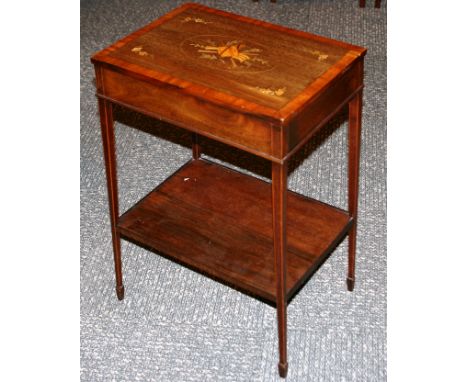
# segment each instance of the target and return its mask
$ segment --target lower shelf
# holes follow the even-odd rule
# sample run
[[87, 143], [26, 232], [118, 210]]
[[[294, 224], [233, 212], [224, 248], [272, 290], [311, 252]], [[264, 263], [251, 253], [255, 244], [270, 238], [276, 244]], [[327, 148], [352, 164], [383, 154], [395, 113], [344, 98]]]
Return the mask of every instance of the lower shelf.
[[[197, 271], [275, 304], [276, 289], [272, 233], [271, 184], [204, 160], [193, 160], [184, 166], [119, 218], [118, 229], [122, 236], [145, 247], [158, 251], [163, 255]], [[288, 302], [313, 272], [317, 269], [350, 229], [352, 220], [347, 212], [292, 192], [288, 191], [287, 204], [287, 296]]]

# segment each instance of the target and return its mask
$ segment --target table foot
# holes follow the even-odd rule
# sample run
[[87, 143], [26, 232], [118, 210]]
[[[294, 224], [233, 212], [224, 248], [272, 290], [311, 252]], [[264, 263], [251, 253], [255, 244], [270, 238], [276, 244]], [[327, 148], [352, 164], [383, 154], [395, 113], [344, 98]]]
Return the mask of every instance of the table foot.
[[281, 378], [286, 378], [288, 370], [288, 364], [287, 362], [285, 363], [278, 363], [279, 374]]
[[123, 285], [121, 286], [117, 286], [116, 288], [116, 292], [118, 299], [119, 300], [123, 300], [124, 296], [124, 287]]
[[347, 281], [347, 285], [348, 291], [352, 291], [354, 290], [355, 280], [353, 278], [349, 278], [348, 276]]

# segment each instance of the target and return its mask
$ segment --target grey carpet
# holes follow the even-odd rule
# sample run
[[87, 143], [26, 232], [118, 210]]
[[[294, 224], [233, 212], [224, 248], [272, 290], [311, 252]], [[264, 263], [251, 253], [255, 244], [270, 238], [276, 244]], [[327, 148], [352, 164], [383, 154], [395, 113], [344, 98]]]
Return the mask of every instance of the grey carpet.
[[[92, 66], [88, 60], [93, 53], [179, 5], [183, 1], [153, 0], [100, 0], [81, 2], [81, 381], [276, 381], [278, 356], [275, 309], [129, 243], [122, 241], [124, 280], [127, 295], [120, 303], [115, 297], [112, 253], [105, 179]], [[207, 0], [200, 3], [346, 41], [367, 47], [364, 99], [356, 288], [351, 294], [345, 288], [347, 241], [343, 242], [329, 259], [294, 299], [288, 309], [289, 381], [386, 381], [386, 2], [380, 11], [370, 7], [359, 9], [356, 0], [322, 0], [306, 1], [278, 0], [277, 5], [265, 0], [253, 4], [250, 0]], [[191, 154], [188, 134], [134, 113], [118, 109], [117, 114], [116, 133], [119, 179], [120, 211], [124, 211], [187, 160]], [[293, 159], [288, 188], [346, 209], [346, 121], [342, 114], [336, 118]], [[253, 156], [207, 140], [202, 141], [207, 156], [257, 176], [268, 177], [268, 163]]]

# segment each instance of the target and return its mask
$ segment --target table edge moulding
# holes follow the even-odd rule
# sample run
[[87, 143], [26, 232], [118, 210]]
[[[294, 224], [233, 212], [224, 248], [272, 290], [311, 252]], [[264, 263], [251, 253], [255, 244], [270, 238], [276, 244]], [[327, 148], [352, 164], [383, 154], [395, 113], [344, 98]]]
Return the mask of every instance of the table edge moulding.
[[[119, 300], [124, 298], [120, 239], [124, 238], [269, 304], [277, 308], [279, 351], [279, 375], [285, 377], [287, 373], [287, 304], [347, 235], [349, 239], [347, 287], [351, 292], [354, 286], [363, 77], [365, 48], [188, 2], [94, 55], [90, 60], [94, 63], [107, 182], [116, 282], [116, 292]], [[113, 110], [114, 105], [119, 105], [192, 132], [192, 159], [122, 215], [119, 210]], [[206, 84], [197, 77], [197, 65], [185, 65], [183, 58], [164, 56], [164, 49], [158, 57], [150, 50], [152, 39], [162, 38], [158, 43], [164, 45], [165, 39], [181, 33], [169, 23], [185, 15], [182, 21], [190, 31], [216, 20], [226, 20], [226, 28], [244, 26], [244, 34], [252, 30], [265, 31], [265, 36], [283, 36], [285, 41], [302, 41], [305, 46], [323, 46], [323, 52], [313, 51], [316, 62], [309, 65], [316, 74], [293, 73], [289, 75], [291, 92], [286, 97], [284, 89], [250, 87], [237, 81], [240, 73], [248, 81], [257, 67], [267, 68], [258, 77], [271, 78], [278, 69], [264, 57], [257, 58], [263, 42], [248, 50], [242, 42], [231, 42], [222, 47], [199, 44], [194, 40], [184, 40], [176, 46], [179, 53], [187, 46], [203, 53], [204, 65], [224, 65], [232, 59], [226, 83]], [[336, 114], [346, 106], [348, 111], [348, 209], [344, 210], [287, 190], [287, 176], [289, 159]], [[200, 135], [219, 141], [271, 161], [271, 183], [232, 170], [201, 157]], [[304, 57], [299, 43], [290, 53], [299, 60]], [[173, 70], [162, 70], [170, 59], [177, 60]], [[242, 67], [246, 74], [234, 70]], [[168, 51], [175, 48], [167, 44]]]

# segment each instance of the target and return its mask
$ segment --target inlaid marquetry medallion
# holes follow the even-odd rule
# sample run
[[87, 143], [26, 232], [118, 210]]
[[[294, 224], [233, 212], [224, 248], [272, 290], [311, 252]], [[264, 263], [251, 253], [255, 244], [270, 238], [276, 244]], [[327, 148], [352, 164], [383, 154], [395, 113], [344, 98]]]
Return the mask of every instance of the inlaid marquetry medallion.
[[180, 47], [184, 54], [191, 58], [196, 57], [199, 64], [205, 65], [211, 68], [221, 70], [245, 72], [261, 72], [273, 69], [273, 65], [269, 61], [266, 56], [268, 48], [256, 43], [248, 41], [244, 39], [236, 39], [231, 36], [215, 35], [201, 35], [188, 38], [183, 41]]

